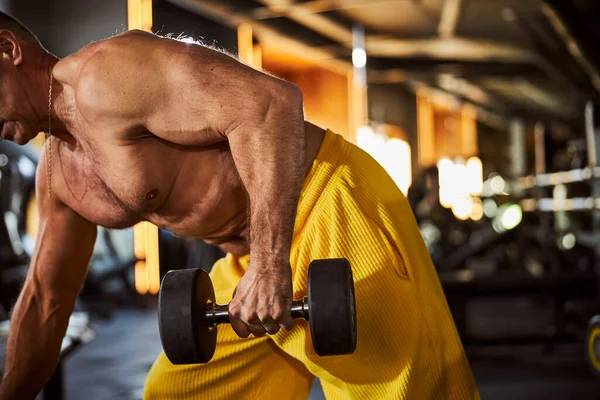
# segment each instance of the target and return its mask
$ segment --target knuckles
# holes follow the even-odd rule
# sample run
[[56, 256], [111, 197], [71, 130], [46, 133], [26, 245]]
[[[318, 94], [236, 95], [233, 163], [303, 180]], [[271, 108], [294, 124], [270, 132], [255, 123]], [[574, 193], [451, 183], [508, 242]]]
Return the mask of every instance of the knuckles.
[[283, 311], [281, 308], [277, 308], [277, 309], [273, 311], [272, 316], [273, 319], [278, 323], [282, 322], [285, 318], [285, 316]]
[[233, 303], [229, 305], [229, 307], [228, 311], [230, 316], [235, 318], [240, 319], [242, 318], [242, 308], [237, 305], [237, 304], [238, 303], [234, 304]]
[[232, 318], [237, 320], [245, 327], [238, 326], [234, 329], [240, 338], [247, 338], [251, 333], [256, 337], [262, 337], [267, 333], [272, 335], [278, 333], [282, 327], [287, 332], [292, 328], [294, 322], [290, 315], [289, 310], [285, 311], [285, 304], [277, 298], [271, 300], [255, 298], [246, 298], [244, 302], [234, 297], [229, 306], [229, 313]]
[[258, 319], [262, 322], [269, 322], [270, 319], [272, 319], [272, 317], [270, 312], [271, 311], [265, 308], [260, 308], [262, 309], [257, 310], [257, 315]]

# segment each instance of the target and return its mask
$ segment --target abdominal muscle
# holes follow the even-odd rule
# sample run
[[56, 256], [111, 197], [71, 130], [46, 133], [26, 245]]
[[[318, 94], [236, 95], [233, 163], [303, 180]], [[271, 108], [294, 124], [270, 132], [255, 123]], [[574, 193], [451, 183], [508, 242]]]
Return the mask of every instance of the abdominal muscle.
[[[236, 170], [232, 155], [226, 142], [206, 148], [185, 148], [170, 145], [158, 140], [150, 139], [138, 145], [134, 144], [125, 148], [113, 149], [102, 146], [95, 148], [103, 153], [92, 158], [105, 160], [100, 166], [80, 154], [81, 148], [63, 152], [59, 158], [64, 176], [69, 190], [62, 190], [61, 199], [81, 216], [98, 225], [110, 228], [123, 228], [141, 221], [148, 221], [178, 236], [196, 237], [220, 247], [225, 251], [239, 256], [249, 254], [248, 195]], [[308, 172], [321, 143], [323, 131], [309, 124], [307, 128], [308, 144], [307, 164], [304, 173]]]

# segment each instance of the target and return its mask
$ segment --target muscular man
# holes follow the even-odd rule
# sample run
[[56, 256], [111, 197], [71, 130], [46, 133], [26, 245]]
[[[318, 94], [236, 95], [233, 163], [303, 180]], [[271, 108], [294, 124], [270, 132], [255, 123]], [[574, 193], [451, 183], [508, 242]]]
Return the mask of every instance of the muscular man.
[[[58, 358], [60, 344], [84, 278], [96, 235], [96, 225], [121, 229], [147, 220], [176, 234], [194, 236], [220, 246], [229, 254], [215, 265], [212, 272], [218, 303], [230, 301], [231, 325], [219, 329], [216, 356], [206, 365], [172, 366], [162, 353], [150, 371], [145, 391], [146, 399], [236, 399], [249, 398], [306, 399], [314, 376], [319, 376], [328, 399], [472, 399], [479, 395], [435, 272], [407, 202], [393, 182], [374, 160], [338, 135], [304, 121], [301, 93], [297, 87], [243, 65], [227, 54], [134, 30], [88, 46], [60, 61], [43, 49], [34, 35], [10, 17], [0, 14], [0, 136], [24, 145], [41, 131], [50, 132], [37, 172], [37, 196], [41, 215], [39, 233], [29, 273], [13, 314], [0, 400], [34, 398], [49, 377]], [[354, 355], [320, 358], [313, 352], [307, 323], [290, 319], [290, 300], [307, 295], [307, 266], [312, 259], [346, 257], [352, 265], [356, 288], [358, 343]]]

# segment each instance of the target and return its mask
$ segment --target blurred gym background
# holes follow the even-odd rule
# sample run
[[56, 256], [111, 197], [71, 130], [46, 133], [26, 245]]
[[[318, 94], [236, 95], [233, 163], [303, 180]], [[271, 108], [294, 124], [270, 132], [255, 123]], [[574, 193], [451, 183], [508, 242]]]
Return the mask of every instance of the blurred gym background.
[[[244, 62], [296, 83], [304, 92], [306, 118], [343, 135], [377, 158], [408, 197], [440, 277], [484, 399], [594, 399], [600, 396], [600, 323], [592, 319], [599, 313], [600, 171], [598, 161], [600, 86], [600, 2], [593, 0], [109, 0], [0, 0], [0, 10], [16, 16], [36, 33], [47, 48], [61, 58], [90, 43], [130, 29], [141, 29], [216, 46], [237, 56]], [[209, 269], [222, 252], [195, 239], [178, 238], [147, 223], [122, 231], [100, 231], [89, 273], [64, 343], [60, 366], [46, 389], [45, 399], [141, 399], [145, 376], [160, 350], [156, 314], [156, 297], [161, 277], [167, 270], [200, 266]], [[4, 142], [0, 146], [0, 322], [0, 371], [8, 316], [25, 276], [37, 229], [34, 177], [43, 135], [25, 148]], [[316, 381], [311, 400], [324, 398]]]

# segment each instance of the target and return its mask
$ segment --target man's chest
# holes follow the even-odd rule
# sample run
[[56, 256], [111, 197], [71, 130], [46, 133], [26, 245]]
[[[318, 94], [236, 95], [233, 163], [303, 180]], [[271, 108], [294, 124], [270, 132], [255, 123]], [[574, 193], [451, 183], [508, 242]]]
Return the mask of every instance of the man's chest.
[[53, 185], [67, 204], [85, 218], [99, 225], [111, 228], [121, 228], [129, 226], [156, 212], [165, 202], [169, 196], [173, 177], [160, 161], [150, 162], [142, 161], [155, 158], [156, 149], [149, 149], [142, 146], [92, 146], [72, 145], [53, 139], [55, 143], [53, 151], [52, 175]]
[[82, 115], [70, 86], [66, 85], [60, 99], [69, 113], [63, 121], [67, 130], [73, 138], [73, 142], [56, 140], [58, 144], [53, 152], [57, 165], [52, 166], [53, 176], [57, 175], [64, 202], [83, 217], [96, 224], [111, 228], [123, 228], [147, 219], [164, 228], [180, 234], [199, 236], [222, 231], [224, 225], [231, 225], [237, 216], [245, 213], [246, 197], [227, 142], [223, 141], [209, 146], [183, 146], [168, 142], [146, 131], [139, 131], [120, 119], [98, 113], [89, 113]]
[[[201, 237], [230, 234], [246, 222], [246, 195], [235, 168], [226, 143], [202, 148], [178, 148], [151, 137], [135, 140], [129, 145], [116, 145], [108, 139], [104, 141], [88, 141], [80, 140], [83, 144], [70, 145], [62, 141], [53, 139], [56, 143], [53, 149], [55, 163], [51, 166], [53, 183], [60, 192], [60, 198], [81, 216], [98, 225], [115, 229], [129, 227], [142, 220], [148, 220], [161, 227], [182, 235]], [[111, 137], [110, 132], [102, 132], [103, 137]], [[83, 135], [83, 131], [75, 131], [74, 135]]]

